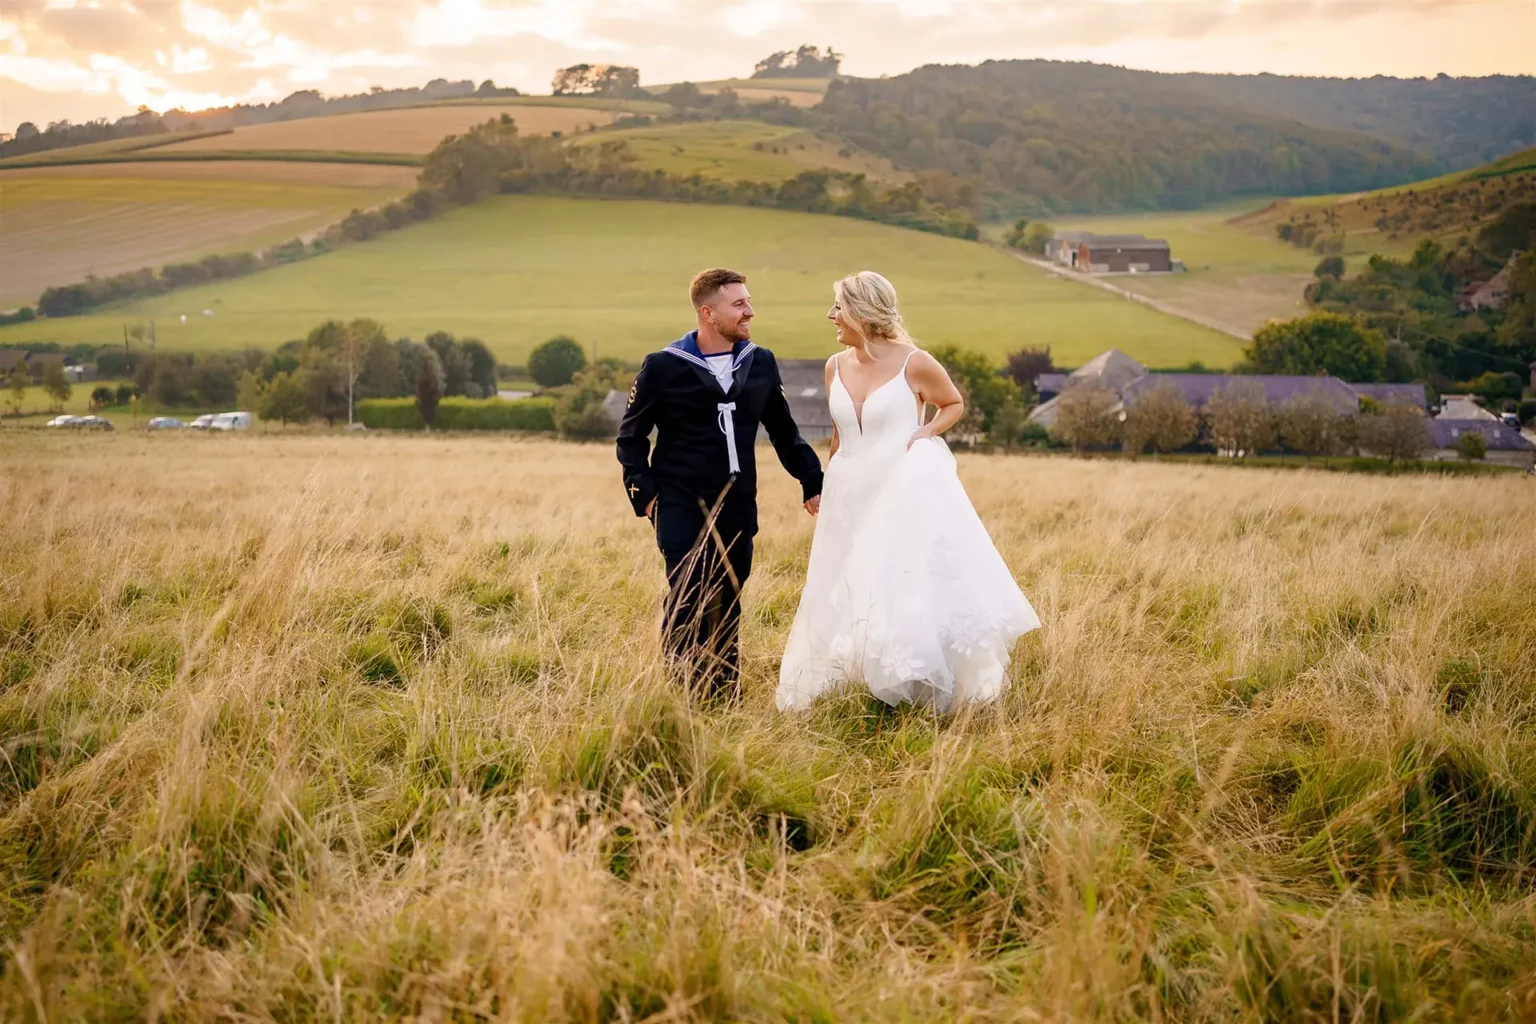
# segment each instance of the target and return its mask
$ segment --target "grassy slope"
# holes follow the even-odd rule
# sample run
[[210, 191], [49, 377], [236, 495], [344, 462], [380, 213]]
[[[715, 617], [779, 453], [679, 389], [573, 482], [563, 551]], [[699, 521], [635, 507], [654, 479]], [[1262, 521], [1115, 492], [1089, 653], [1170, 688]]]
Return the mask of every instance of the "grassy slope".
[[[394, 334], [419, 338], [436, 329], [483, 338], [504, 361], [520, 361], [535, 344], [555, 334], [569, 333], [606, 355], [635, 358], [677, 337], [692, 325], [684, 293], [689, 276], [708, 265], [730, 265], [748, 274], [759, 306], [758, 339], [787, 356], [827, 355], [833, 344], [824, 317], [834, 279], [857, 269], [878, 268], [898, 284], [913, 332], [927, 343], [955, 342], [998, 355], [1025, 344], [1051, 344], [1058, 358], [1080, 361], [1113, 344], [1156, 366], [1199, 358], [1214, 366], [1229, 364], [1238, 354], [1233, 340], [1114, 297], [1060, 281], [980, 245], [850, 219], [754, 209], [640, 202], [521, 197], [499, 199], [326, 256], [236, 281], [195, 288], [93, 316], [0, 328], [0, 346], [33, 340], [112, 341], [121, 337], [121, 324], [157, 317], [162, 348], [273, 347], [329, 317], [374, 316]], [[214, 309], [213, 319], [192, 315], [185, 327], [174, 322], [178, 313]]]
[[609, 123], [616, 112], [567, 106], [506, 105], [479, 104], [437, 107], [412, 107], [269, 123], [239, 128], [229, 134], [180, 142], [158, 149], [156, 154], [205, 152], [212, 150], [296, 151], [307, 150], [427, 154], [447, 135], [461, 133], [485, 120], [505, 114], [515, 117], [522, 135], [542, 135], [554, 132], [570, 133]]
[[827, 168], [864, 174], [881, 181], [905, 181], [911, 176], [897, 170], [889, 161], [857, 151], [843, 156], [844, 145], [799, 128], [752, 121], [712, 121], [654, 126], [596, 133], [578, 140], [575, 145], [591, 145], [618, 138], [627, 142], [638, 158], [638, 166], [678, 174], [738, 180], [783, 180], [808, 169]]
[[142, 1020], [173, 1004], [204, 1020], [845, 1021], [1493, 1022], [1536, 1019], [1536, 938], [1530, 919], [1536, 780], [1536, 540], [1527, 481], [1358, 478], [1102, 460], [960, 457], [959, 470], [982, 519], [1046, 625], [1019, 644], [1001, 704], [955, 720], [885, 709], [853, 694], [796, 717], [774, 712], [771, 696], [814, 528], [783, 472], [764, 467], [756, 569], [744, 595], [744, 707], [690, 711], [657, 669], [662, 568], [650, 533], [624, 503], [610, 447], [435, 437], [0, 435], [6, 563], [0, 578], [0, 932], [9, 940], [0, 1019]]

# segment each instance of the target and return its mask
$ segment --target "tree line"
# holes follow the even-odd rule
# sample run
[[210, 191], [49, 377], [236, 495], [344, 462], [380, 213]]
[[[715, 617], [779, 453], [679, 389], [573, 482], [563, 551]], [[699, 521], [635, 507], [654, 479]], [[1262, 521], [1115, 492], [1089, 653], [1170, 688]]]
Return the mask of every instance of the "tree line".
[[[1048, 431], [1052, 440], [1078, 451], [1118, 447], [1128, 455], [1174, 452], [1197, 445], [1239, 459], [1277, 451], [1313, 457], [1368, 453], [1387, 458], [1389, 464], [1421, 457], [1433, 446], [1427, 419], [1417, 406], [1377, 406], [1367, 400], [1360, 414], [1351, 414], [1319, 390], [1276, 404], [1267, 401], [1261, 382], [1237, 379], [1216, 391], [1203, 409], [1196, 411], [1175, 382], [1158, 382], [1123, 401], [1106, 386], [1089, 383], [1071, 387], [1058, 398], [1056, 420]], [[1466, 458], [1482, 458], [1484, 449]]]
[[470, 80], [452, 82], [439, 78], [418, 87], [387, 89], [376, 85], [366, 92], [326, 98], [313, 89], [295, 91], [277, 102], [262, 104], [238, 104], [190, 112], [177, 108], [161, 114], [141, 106], [136, 113], [111, 121], [99, 119], [75, 125], [66, 120], [54, 121], [41, 130], [33, 122], [21, 122], [13, 139], [0, 144], [0, 159], [89, 143], [177, 132], [226, 130], [247, 125], [407, 106], [468, 97], [489, 98], [520, 96], [518, 89], [498, 86], [489, 79], [477, 86]]

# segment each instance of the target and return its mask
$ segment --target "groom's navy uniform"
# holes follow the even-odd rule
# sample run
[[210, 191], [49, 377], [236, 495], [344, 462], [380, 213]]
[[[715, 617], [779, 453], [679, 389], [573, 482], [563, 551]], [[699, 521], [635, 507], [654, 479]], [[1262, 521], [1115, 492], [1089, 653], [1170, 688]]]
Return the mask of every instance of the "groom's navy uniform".
[[[740, 591], [751, 571], [753, 538], [757, 530], [755, 440], [761, 422], [786, 470], [801, 483], [804, 501], [821, 494], [823, 474], [819, 460], [794, 423], [773, 354], [750, 342], [737, 342], [731, 353], [729, 387], [725, 389], [698, 348], [696, 330], [646, 358], [631, 390], [616, 442], [625, 488], [637, 516], [644, 516], [653, 496], [657, 502], [651, 518], [670, 581], [665, 627], [669, 649], [691, 675], [698, 675], [713, 692], [734, 695], [739, 688], [738, 645]], [[653, 428], [658, 432], [654, 453], [649, 439]]]

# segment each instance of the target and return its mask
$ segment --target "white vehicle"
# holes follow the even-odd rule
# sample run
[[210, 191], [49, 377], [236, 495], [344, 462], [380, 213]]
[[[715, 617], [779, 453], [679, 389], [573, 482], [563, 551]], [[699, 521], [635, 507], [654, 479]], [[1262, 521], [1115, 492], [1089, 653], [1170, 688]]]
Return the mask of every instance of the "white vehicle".
[[65, 414], [56, 416], [47, 422], [46, 427], [72, 427], [79, 426], [83, 417]]
[[200, 429], [204, 430], [209, 429], [216, 418], [218, 414], [205, 414], [197, 417], [193, 420], [189, 426], [194, 429]]
[[148, 428], [156, 430], [163, 429], [183, 429], [187, 427], [186, 423], [174, 417], [155, 417], [149, 421]]
[[213, 419], [209, 425], [209, 429], [223, 431], [249, 430], [254, 422], [250, 412], [237, 411], [218, 414]]

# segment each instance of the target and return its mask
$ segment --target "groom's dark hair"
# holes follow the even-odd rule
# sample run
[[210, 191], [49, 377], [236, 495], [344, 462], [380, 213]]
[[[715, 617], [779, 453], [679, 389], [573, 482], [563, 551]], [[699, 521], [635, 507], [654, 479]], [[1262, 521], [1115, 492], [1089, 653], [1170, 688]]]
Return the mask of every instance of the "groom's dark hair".
[[700, 272], [692, 280], [690, 286], [690, 299], [693, 307], [697, 310], [708, 304], [725, 285], [747, 282], [744, 274], [725, 268], [712, 268]]

